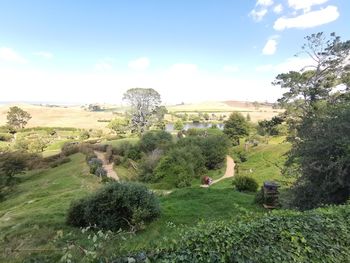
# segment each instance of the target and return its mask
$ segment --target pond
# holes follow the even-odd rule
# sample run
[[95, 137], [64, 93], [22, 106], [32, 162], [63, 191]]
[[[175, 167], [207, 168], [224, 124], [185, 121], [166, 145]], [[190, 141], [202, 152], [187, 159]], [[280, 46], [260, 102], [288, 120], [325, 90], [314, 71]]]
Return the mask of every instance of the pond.
[[[214, 124], [216, 125], [218, 129], [223, 130], [224, 126], [224, 124], [222, 123], [213, 123], [201, 122], [198, 122], [194, 123], [184, 123], [184, 130], [187, 130], [191, 128], [199, 128], [197, 129], [204, 128], [210, 128]], [[174, 130], [174, 123], [169, 123], [167, 124], [166, 125], [166, 129], [164, 129], [168, 132], [173, 132]]]

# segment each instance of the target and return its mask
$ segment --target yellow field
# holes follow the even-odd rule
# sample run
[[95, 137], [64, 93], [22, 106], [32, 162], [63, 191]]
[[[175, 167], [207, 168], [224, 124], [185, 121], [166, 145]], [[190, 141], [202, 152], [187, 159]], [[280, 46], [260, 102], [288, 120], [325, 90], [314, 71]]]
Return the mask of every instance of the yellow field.
[[265, 119], [270, 119], [283, 111], [281, 110], [277, 110], [272, 108], [271, 106], [261, 105], [259, 107], [255, 107], [252, 103], [248, 102], [232, 101], [225, 102], [205, 102], [194, 104], [188, 104], [172, 106], [167, 107], [168, 111], [175, 113], [185, 112], [190, 114], [197, 112], [203, 112], [219, 114], [229, 116], [230, 113], [234, 111], [241, 112], [245, 117], [249, 113], [252, 121], [255, 122]]
[[[87, 129], [105, 129], [109, 122], [103, 122], [103, 120], [107, 121], [117, 117], [111, 111], [93, 112], [87, 111], [78, 106], [63, 107], [51, 107], [26, 104], [14, 104], [10, 105], [0, 105], [0, 126], [6, 124], [6, 115], [10, 106], [17, 106], [30, 113], [32, 117], [26, 127], [36, 127], [40, 126], [45, 127], [71, 127]], [[269, 119], [278, 114], [282, 110], [276, 110], [268, 106], [261, 106], [258, 108], [254, 107], [251, 103], [241, 102], [207, 102], [195, 104], [191, 104], [172, 106], [167, 106], [170, 113], [183, 112], [192, 113], [201, 112], [214, 113], [228, 116], [231, 112], [236, 111], [240, 112], [245, 116], [249, 113], [252, 121], [256, 122], [263, 119]]]
[[115, 117], [111, 112], [94, 112], [86, 111], [79, 107], [49, 107], [25, 104], [8, 105], [0, 106], [0, 126], [6, 124], [6, 115], [9, 107], [14, 106], [18, 106], [24, 110], [30, 113], [32, 117], [28, 123], [27, 127], [35, 127], [39, 126], [46, 127], [71, 127], [89, 129], [105, 129], [109, 122], [99, 122], [99, 120], [110, 120]]

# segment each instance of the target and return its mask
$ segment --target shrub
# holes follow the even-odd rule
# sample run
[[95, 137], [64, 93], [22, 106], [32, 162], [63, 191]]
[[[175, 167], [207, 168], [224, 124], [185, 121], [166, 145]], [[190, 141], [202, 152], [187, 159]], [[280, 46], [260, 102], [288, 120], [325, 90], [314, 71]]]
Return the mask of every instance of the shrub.
[[99, 228], [104, 229], [116, 230], [123, 229], [130, 229], [138, 230], [144, 223], [149, 222], [160, 215], [160, 209], [159, 202], [155, 195], [144, 186], [139, 184], [125, 183], [119, 183], [115, 182], [107, 185], [94, 194], [71, 204], [67, 217], [67, 224], [79, 227], [85, 227], [91, 225], [95, 225]]
[[79, 152], [79, 144], [75, 143], [68, 142], [66, 143], [62, 146], [61, 151], [62, 155], [67, 156], [74, 154]]
[[215, 222], [205, 222], [191, 229], [187, 229], [180, 239], [168, 245], [166, 244], [146, 254], [151, 262], [231, 262], [236, 263], [240, 262], [263, 263], [292, 262], [332, 262], [336, 263], [349, 262], [350, 252], [350, 241], [349, 237], [350, 227], [350, 206], [339, 206], [314, 210], [302, 213], [291, 211], [280, 211], [256, 216], [249, 214], [244, 217], [229, 221]]
[[52, 162], [50, 165], [51, 168], [54, 168], [60, 165], [70, 162], [72, 160], [68, 157], [65, 157], [61, 158]]
[[88, 162], [88, 164], [90, 168], [90, 172], [91, 174], [95, 174], [97, 169], [97, 168], [102, 167], [103, 163], [100, 159], [96, 158], [91, 158]]
[[167, 149], [172, 143], [172, 135], [169, 133], [165, 131], [149, 131], [142, 136], [140, 142], [140, 147], [141, 151], [146, 152], [151, 152], [155, 150], [156, 148], [163, 149]]
[[13, 135], [8, 133], [0, 133], [0, 141], [4, 141], [7, 142], [12, 140], [13, 139]]
[[234, 177], [233, 184], [238, 191], [245, 191], [252, 192], [256, 192], [258, 188], [258, 184], [254, 178], [246, 176], [240, 176], [238, 175]]
[[113, 160], [114, 164], [118, 166], [119, 165], [123, 162], [121, 161], [123, 161], [121, 156], [117, 155], [115, 155], [114, 157], [113, 155]]
[[106, 177], [107, 175], [107, 171], [102, 167], [97, 167], [95, 170], [94, 174], [99, 177]]
[[159, 161], [162, 157], [163, 152], [161, 150], [157, 149], [151, 153], [147, 155], [144, 156], [141, 160], [139, 167], [139, 176], [140, 180], [145, 182], [150, 181], [154, 181], [154, 177], [153, 174], [154, 170], [158, 164]]

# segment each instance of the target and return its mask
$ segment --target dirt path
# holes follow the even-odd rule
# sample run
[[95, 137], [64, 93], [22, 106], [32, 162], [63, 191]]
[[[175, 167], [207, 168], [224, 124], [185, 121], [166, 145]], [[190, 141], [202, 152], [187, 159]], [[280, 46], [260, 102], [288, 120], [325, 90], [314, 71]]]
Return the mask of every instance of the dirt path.
[[102, 160], [103, 164], [103, 168], [107, 171], [107, 177], [113, 178], [114, 179], [118, 181], [119, 181], [119, 178], [117, 174], [114, 170], [113, 167], [113, 163], [108, 163], [103, 152], [95, 151], [94, 152], [98, 159]]
[[[226, 156], [227, 162], [227, 164], [225, 173], [222, 177], [218, 179], [213, 181], [211, 185], [212, 185], [224, 179], [233, 177], [234, 175], [234, 170], [235, 164], [233, 158], [228, 155]], [[201, 187], [210, 187], [207, 185], [201, 185]]]

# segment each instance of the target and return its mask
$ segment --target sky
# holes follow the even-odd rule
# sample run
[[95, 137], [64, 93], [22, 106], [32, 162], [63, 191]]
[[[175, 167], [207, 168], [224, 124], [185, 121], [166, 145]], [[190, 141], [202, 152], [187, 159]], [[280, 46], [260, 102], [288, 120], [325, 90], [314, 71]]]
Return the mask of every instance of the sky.
[[277, 74], [291, 70], [298, 70], [311, 60], [300, 52], [305, 36], [322, 31], [328, 34], [335, 32], [344, 40], [350, 40], [350, 1], [346, 0], [152, 0], [102, 0], [98, 1], [88, 0], [30, 0], [0, 0], [0, 101], [11, 101], [73, 103], [121, 103], [123, 93], [131, 87], [152, 88], [159, 92], [164, 103], [169, 104], [224, 100], [275, 101], [284, 92], [271, 84]]

